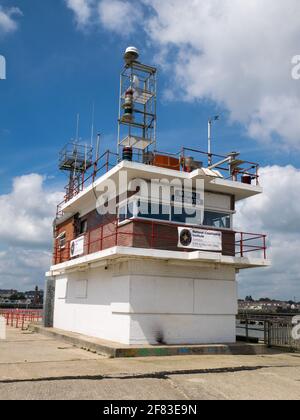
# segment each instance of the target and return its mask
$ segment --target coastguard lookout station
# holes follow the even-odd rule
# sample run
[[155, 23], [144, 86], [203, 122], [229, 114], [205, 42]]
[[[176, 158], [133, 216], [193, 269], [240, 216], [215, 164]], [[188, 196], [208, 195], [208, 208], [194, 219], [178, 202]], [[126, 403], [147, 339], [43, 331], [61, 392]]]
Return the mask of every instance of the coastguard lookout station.
[[245, 160], [236, 151], [224, 156], [211, 153], [209, 134], [209, 147], [207, 152], [184, 146], [176, 153], [163, 152], [158, 149], [156, 133], [157, 68], [140, 63], [138, 49], [131, 47], [125, 51], [125, 66], [121, 72], [117, 148], [101, 152], [101, 137], [97, 136], [97, 144], [82, 144], [78, 141], [71, 142], [60, 152], [59, 167], [69, 178], [64, 201], [58, 207], [54, 228], [54, 243], [53, 264], [47, 274], [47, 294], [45, 326], [128, 345], [189, 344], [232, 343], [236, 342], [237, 286], [236, 276], [239, 270], [268, 266], [266, 243], [266, 236], [260, 233], [238, 232], [233, 228], [237, 202], [262, 193], [259, 181], [259, 165]]

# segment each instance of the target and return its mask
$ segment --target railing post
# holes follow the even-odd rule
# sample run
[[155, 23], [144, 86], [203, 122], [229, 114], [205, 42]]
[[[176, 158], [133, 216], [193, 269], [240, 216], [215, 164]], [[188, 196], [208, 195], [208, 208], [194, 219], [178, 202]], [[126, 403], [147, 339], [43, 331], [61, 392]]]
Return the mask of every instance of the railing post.
[[269, 348], [272, 347], [272, 343], [271, 330], [271, 321], [269, 320], [267, 321], [268, 327], [268, 346]]
[[151, 249], [155, 248], [154, 247], [155, 232], [154, 228], [155, 230], [155, 226], [153, 220], [152, 222], [152, 226], [151, 241]]
[[108, 149], [107, 153], [106, 164], [106, 172], [110, 171], [109, 170], [109, 162], [110, 152]]
[[241, 234], [240, 245], [240, 252], [242, 258], [244, 256], [243, 247], [243, 233], [241, 232], [240, 236]]
[[94, 166], [93, 179], [93, 183], [95, 181], [98, 169], [98, 162], [95, 162]]
[[266, 239], [266, 235], [264, 235], [263, 238], [264, 255], [264, 259], [267, 259], [267, 254]]
[[246, 332], [246, 342], [249, 342], [249, 330], [248, 317], [246, 317], [246, 322], [245, 326]]
[[267, 327], [268, 321], [266, 320], [264, 320], [264, 343], [266, 346], [268, 342], [267, 335]]
[[118, 246], [118, 220], [116, 220], [116, 225], [115, 223], [116, 228], [115, 239], [115, 246]]
[[101, 232], [100, 243], [100, 251], [104, 250], [103, 249], [103, 236], [104, 228], [102, 224], [101, 228]]
[[90, 253], [90, 240], [91, 232], [89, 231], [87, 235], [87, 239], [88, 243], [87, 244], [87, 255], [91, 254]]

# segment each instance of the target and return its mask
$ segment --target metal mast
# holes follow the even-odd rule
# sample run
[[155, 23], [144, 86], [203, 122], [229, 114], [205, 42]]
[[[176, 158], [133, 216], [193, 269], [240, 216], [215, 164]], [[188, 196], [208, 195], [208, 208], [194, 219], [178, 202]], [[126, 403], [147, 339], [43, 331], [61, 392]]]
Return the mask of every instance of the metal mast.
[[150, 145], [155, 151], [156, 147], [156, 127], [157, 117], [156, 113], [157, 91], [157, 83], [156, 79], [157, 69], [153, 67], [138, 62], [139, 55], [138, 50], [134, 47], [129, 47], [126, 51], [124, 57], [126, 63], [120, 77], [120, 92], [119, 107], [118, 130], [118, 155], [120, 160], [123, 148], [130, 148], [135, 149], [138, 154], [149, 151]]
[[66, 193], [66, 199], [68, 200], [72, 198], [77, 194], [83, 189], [83, 180], [85, 172], [92, 166], [93, 162], [93, 147], [86, 144], [80, 144], [77, 142], [72, 143], [68, 143], [61, 151], [59, 155], [59, 170], [69, 173], [69, 182]]

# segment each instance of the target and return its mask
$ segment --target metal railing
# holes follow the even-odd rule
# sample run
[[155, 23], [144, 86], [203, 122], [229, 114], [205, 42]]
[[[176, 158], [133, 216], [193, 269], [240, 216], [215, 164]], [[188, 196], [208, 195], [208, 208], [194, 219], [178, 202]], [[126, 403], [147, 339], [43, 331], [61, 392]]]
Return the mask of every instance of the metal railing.
[[42, 321], [43, 315], [43, 310], [29, 310], [7, 309], [0, 309], [0, 316], [4, 317], [6, 321], [7, 326], [18, 328], [25, 330], [28, 328], [29, 324]]
[[242, 232], [236, 232], [236, 256], [245, 257], [249, 253], [254, 252], [259, 253], [263, 252], [264, 259], [267, 259], [267, 235], [263, 234], [258, 234]]
[[86, 171], [81, 180], [75, 185], [70, 186], [70, 184], [66, 185], [65, 188], [66, 193], [63, 201], [57, 205], [57, 217], [63, 216], [63, 211], [62, 209], [64, 205], [90, 185], [95, 181], [96, 177], [105, 173], [106, 173], [116, 165], [117, 159], [117, 154], [108, 150], [104, 153], [98, 158], [90, 168]]
[[260, 341], [270, 348], [280, 348], [292, 351], [300, 351], [300, 340], [294, 340], [292, 332], [294, 327], [292, 315], [277, 315], [266, 315], [262, 316], [256, 315], [251, 316], [241, 315], [237, 316], [237, 333], [239, 338], [244, 338], [246, 342], [250, 342], [254, 340]]
[[[248, 175], [251, 179], [255, 181], [256, 185], [259, 185], [259, 164], [254, 162], [240, 160], [238, 165], [232, 173], [231, 168], [229, 163], [216, 166], [214, 169], [218, 170], [222, 175], [226, 179], [241, 182], [241, 177], [244, 175]], [[200, 150], [191, 148], [183, 147], [181, 151], [181, 158], [183, 161], [186, 156], [190, 156], [197, 160], [199, 159], [204, 160], [204, 159], [211, 163], [208, 166], [217, 164], [219, 162], [229, 157], [228, 156], [210, 153], [205, 152]]]
[[[177, 228], [183, 226], [175, 223], [135, 219], [130, 220], [125, 224], [120, 224], [116, 218], [109, 223], [103, 224], [81, 236], [84, 236], [84, 255], [87, 255], [117, 246], [126, 246], [138, 248], [169, 250], [174, 250], [184, 252], [190, 252], [194, 249], [182, 249], [178, 248], [178, 233]], [[266, 235], [252, 234], [256, 245], [249, 244], [250, 238], [245, 242], [244, 240], [236, 241], [235, 245], [237, 249], [232, 249], [233, 255], [239, 255], [243, 256], [251, 252], [260, 252], [262, 258], [267, 259]], [[57, 240], [54, 249], [54, 263], [58, 264], [72, 259], [70, 255], [71, 245], [71, 241], [67, 241], [62, 249], [60, 248]], [[133, 229], [129, 230], [128, 227], [133, 224], [137, 225], [140, 229], [135, 230]], [[227, 232], [236, 235], [250, 235], [239, 232], [231, 231]], [[257, 242], [260, 238], [261, 242], [260, 247]], [[206, 230], [208, 229], [199, 227], [198, 229]], [[196, 226], [190, 226], [192, 229]], [[129, 242], [127, 238], [131, 238]]]
[[[75, 185], [68, 184], [65, 188], [66, 192], [64, 200], [57, 206], [57, 217], [61, 217], [63, 214], [62, 207], [69, 201], [76, 196], [88, 186], [94, 182], [97, 176], [106, 173], [116, 165], [120, 160], [118, 154], [107, 150], [103, 155], [98, 158], [95, 162]], [[162, 155], [171, 159], [178, 159], [178, 165], [174, 165], [174, 169], [179, 167], [179, 170], [185, 172], [185, 159], [191, 157], [194, 159], [210, 160], [213, 164], [229, 157], [227, 156], [214, 154], [210, 154], [201, 150], [183, 147], [178, 153], [171, 153], [159, 151], [153, 151], [153, 157]], [[225, 179], [229, 179], [234, 181], [241, 182], [242, 175], [248, 175], [251, 179], [255, 181], [256, 185], [259, 185], [259, 166], [257, 163], [246, 161], [240, 161], [239, 166], [232, 172], [229, 164], [223, 164], [214, 168], [219, 171]], [[137, 150], [133, 150], [132, 159], [133, 162], [144, 163], [144, 152]], [[155, 166], [155, 162], [150, 164]]]

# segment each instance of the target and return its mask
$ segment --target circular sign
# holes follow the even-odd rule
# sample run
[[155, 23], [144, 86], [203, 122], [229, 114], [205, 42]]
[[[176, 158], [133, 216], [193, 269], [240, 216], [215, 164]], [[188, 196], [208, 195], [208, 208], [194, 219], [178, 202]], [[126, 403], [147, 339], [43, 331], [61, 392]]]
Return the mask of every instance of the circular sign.
[[180, 235], [180, 242], [182, 246], [187, 247], [191, 245], [192, 241], [192, 235], [190, 230], [185, 229], [185, 230], [182, 231]]

